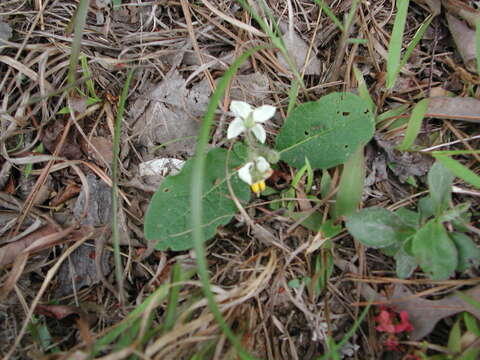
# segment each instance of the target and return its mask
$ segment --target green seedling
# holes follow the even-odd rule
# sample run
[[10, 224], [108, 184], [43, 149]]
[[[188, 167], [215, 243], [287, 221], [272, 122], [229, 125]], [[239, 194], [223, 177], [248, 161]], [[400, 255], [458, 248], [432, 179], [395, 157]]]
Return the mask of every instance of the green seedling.
[[[451, 206], [451, 197], [454, 175], [444, 166], [440, 162], [436, 162], [432, 167], [428, 175], [428, 182], [430, 195], [420, 200], [417, 212], [403, 208], [394, 212], [381, 208], [367, 208], [347, 217], [346, 226], [348, 230], [356, 240], [369, 247], [377, 248], [387, 255], [395, 258], [397, 277], [408, 278], [419, 265], [430, 278], [437, 280], [446, 280], [456, 271], [463, 272], [471, 267], [480, 265], [480, 250], [465, 232], [469, 216], [468, 210], [471, 204], [467, 203]], [[447, 223], [451, 225], [454, 231], [448, 232], [446, 227]]]

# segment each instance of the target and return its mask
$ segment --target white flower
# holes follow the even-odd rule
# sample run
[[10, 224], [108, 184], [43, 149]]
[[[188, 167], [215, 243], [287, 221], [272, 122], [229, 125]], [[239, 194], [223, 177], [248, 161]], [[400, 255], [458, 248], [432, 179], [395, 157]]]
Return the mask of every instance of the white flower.
[[245, 182], [250, 185], [253, 185], [259, 181], [263, 181], [269, 177], [272, 173], [271, 167], [267, 160], [264, 157], [260, 156], [253, 161], [246, 163], [243, 167], [239, 169], [238, 174], [241, 180]]
[[262, 124], [273, 116], [276, 110], [275, 106], [265, 105], [255, 109], [248, 104], [242, 101], [237, 101], [233, 100], [230, 105], [230, 110], [236, 117], [229, 125], [227, 133], [227, 138], [230, 139], [237, 137], [248, 129], [250, 129], [258, 140], [262, 143], [264, 143], [266, 139], [266, 134]]

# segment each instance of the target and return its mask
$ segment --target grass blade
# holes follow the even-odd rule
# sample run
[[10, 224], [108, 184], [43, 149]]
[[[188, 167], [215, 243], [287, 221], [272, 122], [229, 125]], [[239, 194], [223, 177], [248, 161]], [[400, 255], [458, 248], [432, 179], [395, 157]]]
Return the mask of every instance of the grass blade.
[[434, 153], [433, 156], [447, 168], [456, 176], [460, 178], [471, 185], [477, 188], [480, 188], [480, 176], [479, 176], [471, 170], [463, 165], [459, 162], [448, 156], [443, 155], [439, 155]]
[[178, 303], [178, 298], [181, 286], [177, 283], [181, 281], [182, 276], [182, 272], [181, 265], [177, 263], [175, 263], [172, 270], [171, 281], [172, 286], [169, 294], [167, 307], [166, 314], [164, 322], [164, 327], [163, 331], [166, 332], [170, 331], [173, 327], [175, 325], [176, 311]]
[[346, 162], [344, 165], [343, 172], [341, 177], [335, 205], [333, 209], [334, 217], [338, 219], [342, 216], [348, 215], [356, 211], [361, 201], [361, 196], [362, 196], [365, 177], [364, 150], [364, 146], [359, 146], [359, 147]]
[[83, 36], [83, 31], [86, 23], [86, 19], [88, 10], [88, 0], [80, 0], [76, 12], [74, 22], [74, 38], [72, 44], [69, 66], [68, 76], [67, 74], [68, 83], [71, 85], [75, 82], [77, 65], [80, 54], [81, 45], [81, 41]]
[[409, 149], [413, 145], [416, 138], [420, 130], [422, 122], [426, 113], [427, 112], [430, 100], [428, 99], [423, 99], [415, 106], [410, 117], [406, 133], [402, 143], [396, 149], [404, 151]]
[[322, 0], [315, 0], [315, 2], [319, 5], [323, 12], [325, 12], [325, 13], [339, 29], [343, 32], [345, 31], [345, 29], [342, 23], [335, 15], [331, 10], [329, 6]]
[[400, 59], [402, 47], [403, 40], [403, 36], [408, 10], [409, 0], [397, 0], [396, 4], [397, 8], [397, 12], [391, 37], [389, 47], [387, 61], [387, 78], [386, 87], [390, 90], [393, 86], [400, 70]]
[[130, 69], [127, 76], [119, 101], [119, 105], [116, 116], [114, 132], [113, 147], [112, 178], [112, 236], [114, 247], [115, 274], [118, 288], [119, 301], [123, 304], [124, 297], [123, 280], [123, 272], [120, 251], [120, 238], [117, 218], [118, 210], [118, 168], [120, 148], [120, 142], [121, 128], [126, 100], [133, 75], [133, 69]]

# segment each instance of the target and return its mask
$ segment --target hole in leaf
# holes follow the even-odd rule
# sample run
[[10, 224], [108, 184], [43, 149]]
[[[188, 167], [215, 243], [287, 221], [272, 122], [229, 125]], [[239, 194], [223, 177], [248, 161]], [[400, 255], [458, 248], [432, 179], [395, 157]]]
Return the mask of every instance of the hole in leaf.
[[171, 190], [169, 188], [165, 188], [163, 191], [165, 193], [167, 193]]
[[350, 112], [342, 112], [342, 115], [345, 116], [351, 115], [350, 114]]
[[307, 136], [311, 135], [310, 134], [308, 131], [304, 131], [304, 135]]
[[348, 149], [349, 147], [349, 145], [348, 144], [344, 144], [344, 149]]

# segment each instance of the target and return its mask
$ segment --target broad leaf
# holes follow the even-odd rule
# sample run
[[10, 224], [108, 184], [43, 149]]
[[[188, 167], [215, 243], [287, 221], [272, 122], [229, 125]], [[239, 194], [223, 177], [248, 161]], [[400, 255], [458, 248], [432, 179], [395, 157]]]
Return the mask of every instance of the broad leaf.
[[399, 278], [405, 279], [411, 276], [413, 272], [418, 266], [416, 259], [412, 256], [411, 256], [405, 251], [404, 247], [401, 247], [394, 257], [396, 261], [396, 273]]
[[449, 204], [451, 200], [452, 184], [453, 184], [454, 176], [446, 167], [439, 162], [436, 162], [431, 168], [428, 174], [428, 179], [429, 189], [430, 195], [434, 204], [436, 214], [439, 214], [449, 207]]
[[[146, 239], [153, 241], [158, 250], [171, 249], [177, 251], [190, 249], [193, 245], [191, 235], [190, 183], [192, 177], [193, 159], [187, 161], [178, 175], [167, 177], [153, 197], [146, 214], [144, 227]], [[225, 167], [228, 150], [217, 148], [210, 151], [207, 155], [203, 197], [204, 208], [203, 222], [205, 237], [208, 239], [214, 236], [217, 226], [227, 224], [236, 212], [237, 208], [229, 193], [227, 184]], [[235, 168], [243, 164], [243, 161], [236, 152], [232, 152], [229, 161], [229, 173], [233, 175], [229, 178], [235, 194], [240, 201], [247, 201], [250, 197], [249, 187], [239, 179], [235, 172]]]
[[429, 275], [434, 280], [446, 280], [452, 275], [457, 267], [458, 259], [458, 253], [456, 248], [442, 224], [434, 220], [430, 220], [414, 235], [412, 243], [412, 251], [419, 264], [423, 271]]
[[375, 248], [384, 248], [402, 241], [411, 234], [411, 230], [407, 226], [403, 224], [399, 216], [383, 208], [368, 208], [348, 216], [346, 220], [346, 227], [355, 239], [367, 246]]
[[435, 210], [434, 203], [431, 196], [427, 196], [419, 200], [418, 205], [419, 212], [421, 216], [421, 221], [424, 222], [431, 217], [435, 215]]
[[400, 217], [405, 224], [412, 228], [416, 228], [419, 226], [420, 222], [420, 214], [411, 210], [410, 210], [403, 207], [394, 212]]
[[366, 144], [372, 137], [374, 133], [374, 118], [369, 109], [369, 104], [360, 97], [351, 93], [333, 93], [323, 97], [317, 101], [303, 104], [293, 110], [286, 120], [276, 140], [276, 148], [281, 154], [281, 159], [295, 168], [302, 168], [307, 157], [313, 168], [327, 169], [343, 163], [349, 158], [361, 143]]
[[457, 249], [458, 253], [458, 262], [457, 269], [459, 272], [463, 272], [473, 266], [477, 267], [480, 266], [480, 250], [472, 240], [466, 235], [458, 232], [454, 232], [449, 234], [454, 243]]

